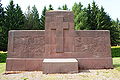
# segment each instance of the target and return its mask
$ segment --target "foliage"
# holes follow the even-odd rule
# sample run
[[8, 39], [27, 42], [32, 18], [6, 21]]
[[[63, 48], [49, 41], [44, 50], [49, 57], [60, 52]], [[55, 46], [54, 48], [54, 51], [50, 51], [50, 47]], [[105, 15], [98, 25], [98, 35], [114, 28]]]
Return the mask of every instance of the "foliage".
[[120, 46], [116, 47], [112, 47], [111, 49], [112, 57], [120, 57]]
[[75, 26], [75, 30], [82, 30], [86, 28], [84, 27], [88, 27], [87, 26], [86, 22], [87, 23], [88, 16], [87, 18], [87, 13], [85, 11], [86, 9], [82, 7], [84, 6], [80, 3], [77, 4], [76, 2], [72, 8], [72, 10], [74, 14], [74, 20]]
[[32, 30], [40, 29], [40, 20], [38, 11], [36, 7], [35, 8], [35, 4], [32, 8], [32, 10], [31, 10], [29, 5], [25, 14], [25, 19], [26, 17], [25, 22], [25, 26], [24, 24], [25, 29]]
[[[5, 9], [5, 11], [0, 2], [0, 50], [5, 51], [7, 50], [8, 35], [8, 31], [11, 30], [19, 30], [23, 29], [34, 30], [44, 30], [45, 28], [45, 12], [48, 10], [54, 10], [52, 5], [50, 4], [48, 8], [44, 7], [44, 8], [40, 17], [39, 19], [39, 14], [37, 9], [35, 5], [31, 9], [29, 5], [28, 8], [25, 14], [24, 15], [19, 5], [17, 4], [16, 6], [13, 1], [14, 0], [11, 0], [9, 4]], [[120, 22], [117, 18], [117, 20], [112, 20], [110, 16], [105, 12], [103, 7], [99, 7], [93, 0], [92, 4], [88, 4], [87, 8], [86, 6], [85, 8], [80, 2], [78, 3], [74, 3], [72, 10], [74, 14], [74, 18], [75, 28], [77, 30], [110, 30], [111, 43], [112, 47], [114, 45], [120, 45]], [[57, 9], [64, 10], [68, 10], [68, 8], [66, 4], [61, 7], [60, 7]]]
[[4, 27], [5, 19], [5, 14], [4, 7], [3, 9], [1, 2], [0, 5], [0, 50], [4, 50], [5, 48], [4, 43], [3, 39], [4, 41], [3, 32], [2, 28]]
[[63, 8], [59, 7], [57, 8], [60, 10], [68, 10], [68, 8], [66, 4], [61, 7]]
[[115, 21], [116, 20], [112, 20], [112, 24], [111, 33], [111, 44], [114, 44], [116, 47], [116, 45], [120, 45], [120, 23], [118, 19]]
[[34, 18], [33, 23], [33, 27], [36, 29], [40, 29], [40, 23], [39, 14], [37, 9], [35, 5], [32, 7], [32, 8], [33, 20]]
[[47, 10], [45, 6], [42, 12], [42, 14], [40, 20], [40, 29], [43, 30], [45, 29], [45, 13]]
[[8, 31], [11, 30], [16, 30], [23, 29], [24, 21], [24, 14], [23, 14], [21, 9], [19, 5], [17, 4], [18, 5], [14, 5], [13, 0], [11, 0], [9, 4], [5, 9], [6, 9], [6, 12], [4, 14], [4, 21], [1, 23], [3, 23], [2, 27], [2, 31], [0, 35], [1, 38], [0, 43], [1, 47], [0, 50], [6, 51], [7, 49], [8, 35]]
[[[109, 15], [105, 12], [103, 7], [99, 8], [97, 4], [96, 6], [96, 2], [95, 4], [94, 0], [91, 6], [89, 3], [87, 8], [83, 8], [83, 5], [80, 3], [76, 4], [78, 3], [74, 3], [74, 7], [73, 5], [72, 10], [74, 13], [74, 17], [75, 29], [78, 30], [110, 30], [111, 40], [111, 45], [116, 45], [120, 42], [118, 42], [120, 39], [120, 27], [118, 27], [118, 22], [113, 22], [116, 24], [113, 24], [111, 19]], [[117, 27], [116, 25], [117, 23]]]
[[0, 63], [6, 62], [7, 54], [8, 53], [0, 53]]
[[50, 3], [48, 10], [54, 10], [51, 4]]

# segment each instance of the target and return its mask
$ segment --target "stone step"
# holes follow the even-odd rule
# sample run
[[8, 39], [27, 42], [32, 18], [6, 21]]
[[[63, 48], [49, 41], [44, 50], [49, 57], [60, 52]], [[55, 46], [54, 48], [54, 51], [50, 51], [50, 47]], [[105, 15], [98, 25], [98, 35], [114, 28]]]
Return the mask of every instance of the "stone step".
[[58, 59], [44, 59], [43, 62], [43, 73], [45, 74], [58, 73], [74, 73], [78, 72], [78, 61], [76, 59], [72, 58], [61, 59], [57, 58]]

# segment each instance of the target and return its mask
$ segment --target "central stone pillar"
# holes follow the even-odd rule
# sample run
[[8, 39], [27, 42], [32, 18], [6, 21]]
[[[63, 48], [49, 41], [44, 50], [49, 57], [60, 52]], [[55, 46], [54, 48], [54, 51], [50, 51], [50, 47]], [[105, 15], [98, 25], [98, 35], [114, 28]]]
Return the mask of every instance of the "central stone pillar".
[[45, 37], [46, 35], [45, 42], [46, 40], [45, 49], [45, 57], [66, 57], [61, 54], [63, 53], [69, 53], [73, 52], [73, 37], [72, 35], [74, 34], [72, 34], [74, 30], [73, 26], [74, 26], [73, 20], [73, 16], [72, 12], [68, 11], [50, 11], [46, 13], [46, 17], [45, 22], [46, 20], [45, 29]]

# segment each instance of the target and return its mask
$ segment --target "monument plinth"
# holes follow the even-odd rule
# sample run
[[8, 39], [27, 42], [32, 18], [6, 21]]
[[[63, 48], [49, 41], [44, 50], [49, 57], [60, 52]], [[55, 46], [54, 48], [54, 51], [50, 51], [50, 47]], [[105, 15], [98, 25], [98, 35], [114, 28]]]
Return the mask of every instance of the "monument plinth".
[[[72, 12], [70, 11], [48, 11], [47, 13], [46, 11], [45, 24], [45, 30], [13, 30], [9, 31], [8, 53], [6, 70], [9, 71], [30, 71], [43, 70], [43, 60], [46, 59], [59, 59], [63, 59], [73, 58], [77, 60], [78, 62], [78, 68], [82, 70], [83, 69], [106, 69], [113, 68], [112, 61], [111, 53], [110, 38], [110, 32], [107, 30], [74, 30], [74, 22], [73, 20], [74, 16]], [[58, 64], [58, 63], [59, 62], [55, 63]]]

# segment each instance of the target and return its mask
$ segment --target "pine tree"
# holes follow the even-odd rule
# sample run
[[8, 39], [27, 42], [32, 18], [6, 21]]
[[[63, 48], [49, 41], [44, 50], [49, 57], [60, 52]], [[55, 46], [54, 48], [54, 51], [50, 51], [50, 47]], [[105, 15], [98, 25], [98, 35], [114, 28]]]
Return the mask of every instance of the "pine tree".
[[88, 6], [86, 10], [87, 14], [87, 19], [88, 17], [86, 25], [87, 23], [87, 26], [86, 26], [88, 30], [90, 30], [92, 25], [92, 21], [91, 18], [92, 20], [91, 13], [92, 15], [91, 5], [89, 3]]
[[62, 10], [68, 10], [68, 8], [66, 4], [62, 6]]
[[93, 0], [92, 5], [92, 7], [89, 3], [87, 8], [83, 8], [83, 4], [82, 6], [81, 3], [77, 4], [76, 2], [72, 8], [72, 10], [74, 13], [74, 17], [75, 29], [77, 30], [81, 29], [96, 30], [110, 30], [111, 38], [111, 45], [117, 45], [117, 44], [119, 40], [118, 40], [120, 32], [119, 31], [119, 27], [115, 25], [115, 24], [119, 25], [117, 24], [119, 23], [115, 23], [114, 25], [111, 24], [113, 24], [110, 17], [104, 10], [104, 9], [102, 6], [99, 10], [98, 4], [97, 6], [96, 4]]
[[76, 4], [78, 3], [74, 3], [74, 7], [73, 5], [72, 10], [74, 14], [74, 18], [75, 28], [76, 30], [85, 29], [85, 26], [88, 26], [86, 25], [87, 17], [87, 13], [85, 12], [86, 10], [87, 9], [82, 7], [84, 6], [80, 3]]
[[5, 14], [4, 7], [3, 9], [1, 2], [0, 4], [0, 51], [5, 51], [6, 49], [5, 41], [3, 27], [4, 29], [5, 19]]
[[24, 25], [26, 29], [31, 30], [36, 30], [40, 29], [40, 20], [38, 11], [35, 5], [34, 5], [31, 10], [30, 6], [29, 5], [25, 14], [25, 19], [26, 17], [25, 21], [25, 25]]
[[62, 9], [59, 5], [58, 10], [68, 10], [68, 8], [66, 4], [62, 6]]
[[113, 46], [120, 45], [120, 23], [118, 19], [115, 20], [117, 21], [113, 20], [112, 21], [112, 26], [110, 30], [111, 32], [111, 43]]
[[58, 10], [62, 10], [62, 9], [59, 5]]
[[51, 4], [50, 3], [48, 10], [54, 10]]
[[45, 14], [47, 10], [45, 6], [42, 12], [42, 14], [40, 20], [40, 29], [43, 30], [45, 29]]
[[[15, 10], [16, 12], [15, 13], [16, 19], [15, 17], [16, 21], [16, 27], [18, 28], [15, 29], [20, 29], [18, 30], [23, 29], [24, 29], [25, 16], [24, 15], [19, 5], [17, 3]], [[19, 27], [17, 27], [17, 26], [18, 26]]]
[[11, 0], [9, 4], [6, 8], [5, 21], [4, 27], [2, 28], [2, 32], [3, 36], [2, 37], [4, 38], [3, 42], [4, 50], [7, 50], [8, 34], [8, 31], [11, 30], [15, 30], [22, 29], [24, 24], [24, 16], [21, 10], [20, 5], [19, 7], [17, 3], [16, 7], [13, 2], [13, 0]]
[[24, 25], [25, 29], [31, 30], [32, 28], [33, 30], [33, 15], [31, 11], [30, 7], [29, 5], [25, 14], [25, 24]]
[[35, 5], [32, 7], [33, 20], [33, 28], [36, 29], [40, 29], [40, 20], [38, 11]]
[[97, 28], [97, 15], [99, 11], [99, 9], [95, 2], [93, 1], [91, 9], [91, 16], [90, 14], [91, 18], [90, 17], [91, 20], [90, 27], [92, 30], [96, 30]]
[[2, 32], [2, 28], [4, 24], [5, 13], [4, 8], [3, 9], [1, 2], [0, 5], [0, 32]]

